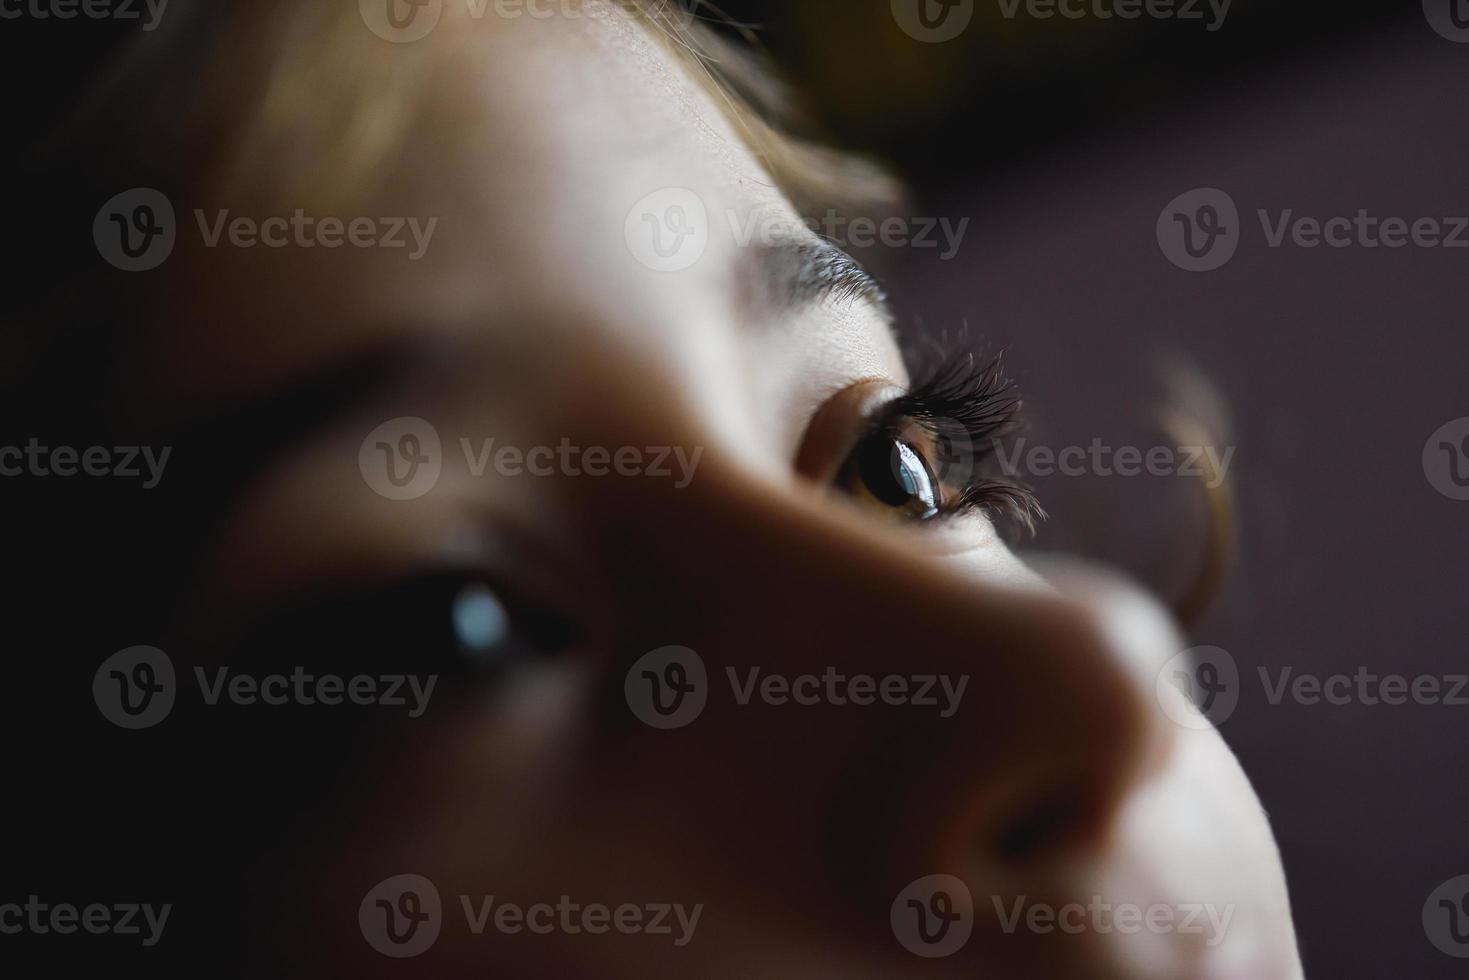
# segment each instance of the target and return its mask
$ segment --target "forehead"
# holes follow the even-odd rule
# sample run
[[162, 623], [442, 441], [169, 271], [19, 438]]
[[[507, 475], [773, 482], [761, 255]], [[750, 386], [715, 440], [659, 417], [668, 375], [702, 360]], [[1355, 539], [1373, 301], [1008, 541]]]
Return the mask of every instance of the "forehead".
[[[306, 63], [280, 68], [290, 78], [268, 82], [268, 117], [243, 120], [225, 180], [205, 182], [191, 200], [177, 202], [178, 246], [168, 265], [169, 313], [156, 335], [166, 363], [189, 363], [189, 377], [169, 380], [207, 392], [262, 383], [381, 336], [419, 330], [452, 340], [516, 343], [515, 325], [533, 325], [539, 341], [587, 329], [675, 346], [720, 329], [727, 310], [710, 298], [734, 296], [740, 256], [739, 229], [781, 228], [800, 235], [789, 206], [719, 103], [720, 96], [630, 14], [592, 2], [573, 16], [474, 19], [450, 4], [436, 32], [412, 45], [388, 46], [358, 24], [332, 38], [334, 50], [295, 54]], [[362, 85], [358, 99], [392, 91], [379, 110], [371, 104], [342, 109], [342, 82], [330, 78], [345, 63], [384, 77]], [[708, 222], [695, 262], [666, 256], [696, 217]], [[364, 234], [327, 247], [326, 232], [355, 224]], [[311, 160], [276, 151], [294, 144], [318, 148]], [[284, 248], [263, 244], [270, 221]], [[349, 183], [333, 179], [338, 172], [366, 175]], [[675, 335], [650, 336], [677, 322]]]

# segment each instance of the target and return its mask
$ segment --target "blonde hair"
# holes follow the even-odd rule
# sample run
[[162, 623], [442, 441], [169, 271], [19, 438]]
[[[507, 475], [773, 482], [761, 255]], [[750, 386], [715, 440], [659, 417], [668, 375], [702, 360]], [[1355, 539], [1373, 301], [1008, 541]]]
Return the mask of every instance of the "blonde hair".
[[[130, 136], [146, 126], [153, 134], [140, 141], [167, 148], [148, 162], [166, 170], [184, 166], [177, 179], [231, 187], [247, 169], [267, 168], [309, 201], [370, 190], [400, 151], [409, 128], [423, 113], [435, 63], [431, 45], [390, 43], [367, 32], [356, 3], [302, 3], [283, 0], [211, 0], [210, 7], [174, 0], [169, 19], [120, 58], [93, 102], [68, 125], [69, 145], [83, 144], [110, 120], [126, 119]], [[900, 199], [898, 183], [871, 161], [837, 151], [797, 133], [807, 124], [759, 52], [751, 32], [732, 27], [740, 42], [721, 35], [713, 25], [725, 22], [697, 0], [691, 12], [671, 0], [567, 0], [576, 5], [597, 4], [625, 12], [706, 90], [800, 213], [891, 209]], [[179, 104], [158, 101], [157, 93], [189, 87]]]
[[[244, 187], [267, 187], [312, 208], [331, 211], [371, 194], [407, 147], [413, 127], [438, 110], [428, 88], [442, 60], [440, 44], [395, 44], [372, 35], [353, 0], [174, 0], [156, 31], [134, 34], [102, 59], [77, 66], [71, 45], [41, 55], [56, 77], [87, 77], [79, 98], [57, 94], [63, 86], [42, 83], [38, 91], [56, 101], [14, 132], [14, 151], [0, 159], [9, 186], [20, 187], [17, 227], [32, 228], [27, 247], [12, 262], [12, 273], [29, 288], [11, 291], [0, 312], [0, 381], [11, 385], [33, 365], [82, 344], [115, 343], [160, 300], [161, 279], [116, 273], [99, 262], [89, 236], [75, 232], [90, 225], [97, 205], [129, 187], [156, 187], [175, 200], [197, 198], [241, 199]], [[666, 0], [564, 0], [623, 11], [705, 89], [802, 216], [815, 216], [827, 210], [878, 217], [898, 200], [897, 184], [874, 165], [795, 134], [802, 120], [746, 33], [722, 36], [713, 17], [695, 0], [697, 16], [684, 16]], [[468, 32], [441, 32], [451, 46]]]

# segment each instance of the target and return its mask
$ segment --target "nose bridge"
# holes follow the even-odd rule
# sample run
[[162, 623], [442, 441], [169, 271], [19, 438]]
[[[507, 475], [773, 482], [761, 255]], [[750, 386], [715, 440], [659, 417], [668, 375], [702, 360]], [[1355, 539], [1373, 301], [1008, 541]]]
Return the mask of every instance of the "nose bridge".
[[[969, 863], [976, 849], [992, 859], [1063, 809], [1076, 830], [1099, 830], [1136, 780], [1158, 734], [1151, 703], [1114, 634], [1096, 612], [1052, 593], [985, 586], [926, 556], [919, 530], [910, 539], [793, 487], [768, 484], [712, 459], [696, 481], [680, 492], [648, 487], [620, 495], [616, 554], [639, 571], [627, 585], [629, 607], [649, 611], [638, 636], [647, 647], [675, 644], [695, 649], [708, 669], [709, 703], [698, 723], [698, 737], [723, 757], [732, 783], [758, 744], [761, 785], [804, 796], [825, 792], [855, 809], [865, 807], [881, 826], [870, 831], [902, 840], [868, 841], [916, 868], [940, 860], [957, 869]], [[905, 703], [833, 703], [830, 684], [807, 685], [810, 703], [770, 703], [754, 680], [833, 675], [907, 679]], [[933, 704], [917, 703], [921, 687]]]

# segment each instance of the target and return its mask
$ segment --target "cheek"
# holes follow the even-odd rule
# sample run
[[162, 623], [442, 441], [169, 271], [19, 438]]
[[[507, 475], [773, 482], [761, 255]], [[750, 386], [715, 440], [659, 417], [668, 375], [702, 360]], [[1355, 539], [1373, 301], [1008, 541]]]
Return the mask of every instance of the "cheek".
[[958, 521], [962, 526], [942, 533], [947, 540], [941, 542], [938, 561], [966, 579], [990, 586], [1006, 587], [1049, 594], [1055, 592], [1047, 581], [1010, 548], [986, 520], [975, 518]]

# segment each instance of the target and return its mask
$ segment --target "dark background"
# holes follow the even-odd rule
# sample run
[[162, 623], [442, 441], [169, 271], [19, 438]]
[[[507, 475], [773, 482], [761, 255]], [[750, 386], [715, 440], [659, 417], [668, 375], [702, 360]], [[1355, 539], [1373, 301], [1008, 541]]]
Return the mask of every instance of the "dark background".
[[[888, 0], [725, 3], [728, 13], [752, 26], [834, 140], [892, 161], [914, 191], [913, 215], [972, 220], [960, 253], [945, 263], [934, 250], [898, 249], [878, 257], [905, 323], [921, 333], [967, 328], [976, 345], [1003, 350], [1027, 397], [1031, 442], [1048, 445], [1166, 445], [1150, 419], [1159, 399], [1158, 353], [1190, 358], [1222, 391], [1231, 417], [1238, 518], [1232, 567], [1221, 594], [1190, 638], [1229, 650], [1242, 673], [1240, 706], [1221, 728], [1261, 793], [1283, 852], [1308, 977], [1463, 977], [1469, 966], [1432, 947], [1419, 918], [1431, 890], [1469, 869], [1469, 706], [1269, 704], [1257, 672], [1444, 674], [1468, 672], [1469, 504], [1441, 496], [1426, 479], [1419, 454], [1438, 426], [1469, 414], [1469, 336], [1463, 316], [1469, 249], [1268, 248], [1254, 212], [1418, 218], [1469, 215], [1469, 49], [1432, 31], [1420, 3], [1295, 3], [1236, 0], [1221, 30], [1209, 34], [1200, 22], [1003, 19], [997, 0], [976, 0], [973, 23], [953, 42], [920, 44], [897, 28]], [[1177, 479], [1090, 476], [1035, 480], [1052, 517], [1034, 543], [1116, 564], [1168, 595], [1196, 557], [1203, 522], [1196, 489]], [[1213, 273], [1187, 273], [1165, 259], [1154, 236], [1159, 212], [1177, 195], [1195, 187], [1220, 187], [1239, 204], [1244, 236], [1233, 261]]]

